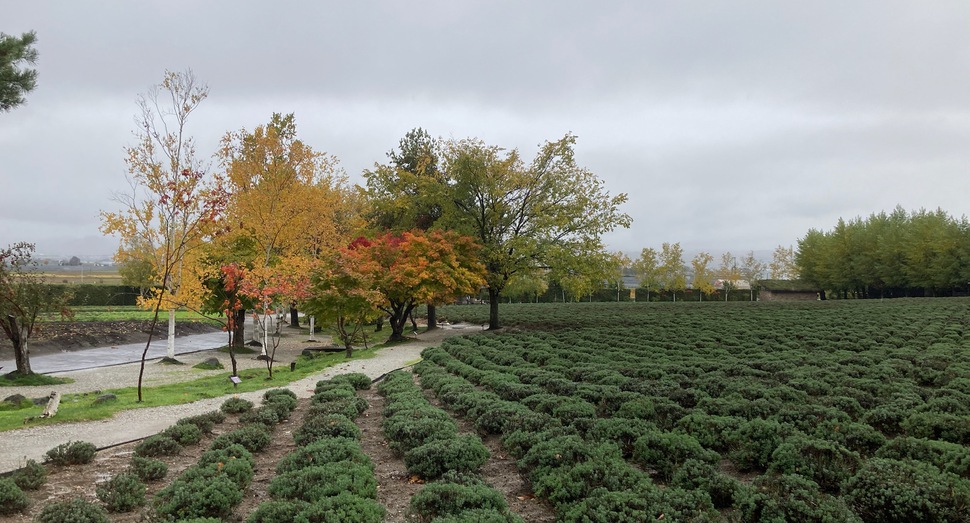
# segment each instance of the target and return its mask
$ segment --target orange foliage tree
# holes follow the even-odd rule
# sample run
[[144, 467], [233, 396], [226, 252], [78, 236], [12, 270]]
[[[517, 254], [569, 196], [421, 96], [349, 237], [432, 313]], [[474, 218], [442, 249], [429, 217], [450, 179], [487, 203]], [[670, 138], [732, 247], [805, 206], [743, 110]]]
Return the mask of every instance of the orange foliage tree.
[[460, 235], [452, 231], [429, 231], [416, 230], [399, 234], [387, 233], [372, 240], [358, 240], [349, 251], [357, 260], [357, 267], [368, 275], [373, 286], [382, 296], [378, 308], [387, 314], [392, 331], [389, 341], [405, 340], [403, 332], [410, 313], [416, 305], [424, 303], [442, 304], [456, 299], [461, 296], [479, 292], [484, 282], [484, 266], [479, 260], [478, 247], [470, 237]]

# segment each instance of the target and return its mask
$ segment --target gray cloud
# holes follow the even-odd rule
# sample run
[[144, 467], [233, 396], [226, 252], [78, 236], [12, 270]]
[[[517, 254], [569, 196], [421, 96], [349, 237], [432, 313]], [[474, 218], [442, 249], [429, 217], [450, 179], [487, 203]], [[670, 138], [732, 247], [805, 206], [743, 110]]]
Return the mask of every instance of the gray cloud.
[[792, 244], [811, 227], [830, 228], [836, 220], [893, 208], [941, 207], [957, 216], [968, 213], [970, 150], [970, 5], [963, 2], [674, 2], [373, 2], [339, 3], [191, 2], [180, 0], [163, 2], [33, 2], [6, 7], [2, 32], [38, 31], [40, 84], [25, 106], [0, 116], [0, 243], [36, 239], [44, 248], [110, 253], [116, 242], [97, 237], [98, 212], [112, 207], [111, 192], [124, 188], [123, 147], [131, 142], [136, 95], [159, 81], [164, 70], [192, 68], [212, 93], [189, 124], [203, 154], [211, 153], [224, 132], [265, 123], [273, 112], [295, 112], [301, 137], [315, 148], [336, 155], [352, 180], [385, 156], [407, 130], [419, 126], [445, 138], [474, 136], [531, 156], [542, 141], [577, 133], [579, 160], [605, 180], [610, 191], [629, 193], [633, 228], [606, 236], [611, 248], [633, 252], [668, 240], [696, 250], [743, 252]]

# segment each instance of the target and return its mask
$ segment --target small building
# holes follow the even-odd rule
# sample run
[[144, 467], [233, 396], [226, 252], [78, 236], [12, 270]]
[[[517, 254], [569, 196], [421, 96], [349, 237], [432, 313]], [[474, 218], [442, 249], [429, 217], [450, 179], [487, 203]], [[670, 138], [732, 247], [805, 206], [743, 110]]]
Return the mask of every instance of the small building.
[[812, 301], [819, 300], [821, 296], [821, 290], [807, 282], [799, 280], [763, 280], [759, 282], [759, 291], [758, 295], [760, 301]]

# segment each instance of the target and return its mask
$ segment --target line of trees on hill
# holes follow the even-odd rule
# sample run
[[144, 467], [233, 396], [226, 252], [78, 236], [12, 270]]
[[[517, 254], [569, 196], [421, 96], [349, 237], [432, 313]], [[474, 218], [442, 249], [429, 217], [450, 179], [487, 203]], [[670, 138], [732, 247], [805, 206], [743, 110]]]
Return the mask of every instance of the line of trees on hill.
[[897, 205], [891, 213], [882, 212], [847, 221], [840, 218], [835, 227], [827, 233], [814, 228], [798, 241], [795, 262], [801, 279], [843, 297], [867, 298], [952, 295], [966, 290], [970, 284], [970, 223], [964, 218], [956, 219], [941, 210], [929, 211], [922, 209], [909, 213]]

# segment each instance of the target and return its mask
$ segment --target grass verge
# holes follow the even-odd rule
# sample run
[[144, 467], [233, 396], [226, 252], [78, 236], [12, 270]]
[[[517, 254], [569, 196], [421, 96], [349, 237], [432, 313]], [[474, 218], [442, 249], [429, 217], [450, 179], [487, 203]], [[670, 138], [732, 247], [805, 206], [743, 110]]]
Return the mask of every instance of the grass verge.
[[35, 374], [23, 375], [16, 371], [0, 376], [0, 387], [10, 387], [33, 386], [53, 385], [73, 383], [74, 379], [66, 378], [54, 377], [41, 374]]
[[[0, 432], [26, 427], [105, 419], [122, 410], [188, 403], [202, 399], [228, 396], [233, 394], [284, 386], [347, 360], [343, 353], [334, 353], [309, 359], [302, 356], [297, 360], [295, 369], [291, 371], [289, 365], [279, 362], [274, 365], [272, 381], [267, 378], [268, 373], [265, 367], [239, 371], [241, 383], [235, 386], [229, 380], [230, 373], [226, 372], [192, 380], [151, 387], [143, 387], [143, 402], [137, 403], [137, 387], [130, 387], [63, 395], [57, 415], [48, 419], [32, 419], [41, 414], [45, 406], [34, 406], [27, 408], [0, 411]], [[355, 351], [355, 360], [373, 357], [375, 351], [385, 345], [380, 345]], [[105, 404], [95, 404], [95, 398], [106, 393], [117, 395], [117, 401]], [[133, 373], [132, 381], [137, 381], [137, 373]]]

